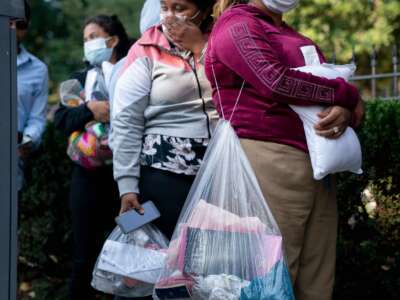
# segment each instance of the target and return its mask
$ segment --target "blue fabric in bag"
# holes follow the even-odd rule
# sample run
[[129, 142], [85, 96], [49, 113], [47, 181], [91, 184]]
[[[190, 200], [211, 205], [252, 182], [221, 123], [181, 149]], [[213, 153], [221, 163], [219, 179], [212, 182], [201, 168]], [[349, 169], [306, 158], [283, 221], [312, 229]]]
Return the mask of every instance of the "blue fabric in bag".
[[295, 300], [289, 272], [286, 264], [281, 259], [274, 267], [266, 276], [257, 278], [251, 281], [250, 285], [242, 289], [241, 292], [240, 300]]

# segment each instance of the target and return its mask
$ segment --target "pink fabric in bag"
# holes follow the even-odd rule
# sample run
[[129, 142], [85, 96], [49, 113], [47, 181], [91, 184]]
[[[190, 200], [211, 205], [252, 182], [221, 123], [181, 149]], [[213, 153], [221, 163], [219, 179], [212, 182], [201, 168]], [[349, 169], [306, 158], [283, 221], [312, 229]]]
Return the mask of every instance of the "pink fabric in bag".
[[259, 218], [255, 217], [244, 217], [242, 218], [228, 211], [214, 205], [210, 204], [203, 200], [200, 200], [193, 212], [191, 216], [187, 225], [191, 227], [208, 230], [215, 230], [247, 233], [248, 232], [262, 232], [266, 230], [266, 226], [261, 222]]
[[156, 288], [164, 288], [176, 286], [181, 285], [185, 285], [188, 289], [190, 291], [192, 290], [194, 283], [194, 282], [193, 278], [187, 275], [181, 274], [177, 274], [175, 275], [160, 281], [156, 284]]
[[[266, 231], [265, 225], [256, 217], [246, 217], [242, 218], [218, 207], [207, 203], [203, 200], [200, 200], [188, 222], [181, 225], [180, 232], [178, 239], [171, 241], [168, 253], [167, 263], [172, 267], [177, 266], [180, 271], [183, 271], [187, 241], [187, 231], [188, 227], [197, 228], [205, 230], [210, 230], [246, 233], [259, 232], [261, 233]], [[264, 249], [264, 252], [269, 254], [268, 257], [260, 257], [260, 267], [257, 271], [259, 276], [263, 276], [269, 272], [273, 267], [282, 257], [282, 237], [273, 235], [262, 234], [262, 244], [259, 248]]]

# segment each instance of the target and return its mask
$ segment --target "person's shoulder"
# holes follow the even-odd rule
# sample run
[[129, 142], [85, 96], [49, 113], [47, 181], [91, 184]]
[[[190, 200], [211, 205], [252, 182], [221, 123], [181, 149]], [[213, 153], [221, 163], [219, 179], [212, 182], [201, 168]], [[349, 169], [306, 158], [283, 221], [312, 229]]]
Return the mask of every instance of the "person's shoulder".
[[124, 66], [127, 60], [127, 56], [126, 56], [122, 58], [113, 66], [112, 72], [114, 73], [117, 69], [118, 70]]
[[41, 60], [37, 57], [31, 53], [27, 52], [28, 57], [30, 62], [29, 69], [35, 77], [39, 82], [44, 82], [42, 83], [48, 82], [48, 68], [46, 64]]
[[[161, 25], [157, 25], [151, 27], [145, 31], [142, 35], [132, 46], [128, 53], [127, 57], [127, 61], [131, 62], [137, 58], [146, 57], [151, 59], [155, 59], [156, 53], [161, 49], [166, 49], [170, 48], [169, 43], [161, 30]], [[156, 51], [153, 50], [156, 49]]]
[[158, 45], [160, 43], [160, 39], [163, 39], [164, 37], [163, 33], [160, 28], [162, 27], [158, 24], [150, 27], [145, 31], [143, 33], [139, 39], [135, 42], [134, 46]]
[[37, 57], [28, 51], [26, 50], [26, 54], [36, 69], [38, 69], [43, 72], [47, 72], [48, 70], [48, 68], [46, 64], [41, 60]]
[[225, 33], [227, 28], [233, 28], [229, 31], [235, 30], [244, 33], [248, 31], [248, 30], [252, 31], [256, 30], [257, 31], [261, 30], [265, 33], [272, 31], [277, 31], [276, 27], [272, 25], [269, 17], [257, 7], [247, 4], [241, 4], [233, 6], [224, 12], [220, 17], [214, 27], [214, 29], [222, 29]]
[[252, 17], [251, 16], [251, 15], [248, 9], [249, 9], [249, 5], [245, 5], [241, 4], [239, 5], [235, 5], [226, 10], [218, 19], [215, 25], [217, 26], [220, 25], [237, 22], [239, 20], [246, 20]]

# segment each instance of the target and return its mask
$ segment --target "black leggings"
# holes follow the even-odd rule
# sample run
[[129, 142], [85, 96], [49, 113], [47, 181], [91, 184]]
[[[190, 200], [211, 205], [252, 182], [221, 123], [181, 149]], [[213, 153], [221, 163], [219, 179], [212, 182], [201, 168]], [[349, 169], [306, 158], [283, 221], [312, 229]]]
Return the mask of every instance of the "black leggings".
[[141, 166], [141, 176], [139, 186], [141, 197], [141, 203], [149, 200], [153, 201], [158, 210], [160, 211], [161, 217], [153, 222], [166, 236], [169, 240], [171, 238], [181, 211], [194, 180], [195, 176], [189, 176], [170, 172], [149, 167], [145, 167]]
[[114, 181], [111, 167], [97, 169], [93, 171], [89, 171], [79, 166], [75, 165], [73, 170], [70, 193], [70, 206], [72, 221], [73, 245], [73, 268], [70, 285], [70, 300], [90, 300], [95, 299], [95, 290], [90, 285], [94, 264], [101, 250], [103, 244], [111, 230], [116, 226], [114, 219], [118, 214], [120, 204], [117, 186]]
[[[178, 174], [149, 167], [145, 167], [141, 166], [141, 175], [139, 185], [141, 196], [141, 203], [149, 200], [153, 201], [158, 210], [160, 211], [161, 217], [152, 223], [159, 227], [157, 228], [165, 234], [167, 238], [171, 238], [181, 211], [194, 180], [195, 176], [190, 176]], [[153, 299], [150, 295], [149, 297], [139, 298], [133, 298], [136, 299], [144, 300]], [[131, 298], [117, 297], [114, 300], [130, 299]]]

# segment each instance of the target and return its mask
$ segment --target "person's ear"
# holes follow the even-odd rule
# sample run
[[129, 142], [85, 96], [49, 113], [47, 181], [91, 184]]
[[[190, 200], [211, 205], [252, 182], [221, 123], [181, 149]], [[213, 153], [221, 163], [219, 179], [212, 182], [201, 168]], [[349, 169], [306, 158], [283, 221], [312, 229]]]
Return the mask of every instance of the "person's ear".
[[119, 37], [117, 36], [112, 36], [110, 40], [108, 41], [107, 46], [110, 48], [114, 48], [118, 45], [119, 41]]

